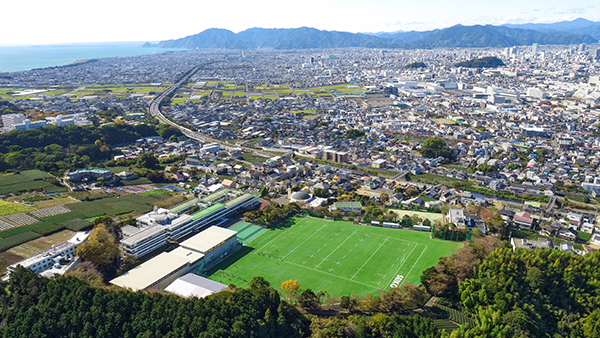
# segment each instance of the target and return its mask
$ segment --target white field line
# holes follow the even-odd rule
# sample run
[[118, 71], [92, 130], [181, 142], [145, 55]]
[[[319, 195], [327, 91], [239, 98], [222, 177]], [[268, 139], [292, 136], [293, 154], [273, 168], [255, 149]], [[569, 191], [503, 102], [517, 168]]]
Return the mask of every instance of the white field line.
[[428, 246], [426, 245], [422, 252], [413, 265], [409, 271], [405, 276], [405, 277], [402, 282], [401, 282], [399, 286], [400, 286], [405, 282], [412, 271], [415, 265], [417, 264], [424, 253], [428, 248]]
[[380, 245], [372, 254], [363, 264], [358, 270], [351, 278], [352, 281], [354, 277], [355, 277], [370, 260], [379, 250], [386, 242], [388, 239], [387, 237]]
[[[398, 241], [410, 244], [414, 244], [415, 242], [416, 241], [411, 241], [398, 238], [394, 237], [390, 237], [385, 235], [379, 234], [373, 234], [376, 236], [382, 237]], [[407, 231], [406, 229], [405, 231]], [[420, 244], [419, 242], [418, 244]]]
[[357, 230], [356, 230], [350, 235], [342, 242], [332, 251], [324, 258], [323, 259], [315, 268], [317, 268], [325, 261], [338, 249], [351, 237], [355, 234]]
[[[282, 233], [277, 236], [270, 241], [262, 247], [260, 252], [264, 252], [267, 247], [274, 241], [278, 239], [283, 235], [287, 233], [289, 234], [286, 230], [282, 230]], [[304, 219], [302, 220], [303, 224], [305, 222]], [[298, 222], [297, 225], [300, 225]]]
[[412, 243], [414, 244], [413, 248], [407, 256], [406, 256], [407, 258], [405, 259], [397, 270], [395, 274], [393, 274], [392, 279], [388, 285], [392, 284], [391, 283], [397, 275], [400, 270], [406, 261], [410, 256], [414, 250], [418, 245], [418, 243]]
[[330, 276], [342, 279], [350, 282], [359, 284], [370, 288], [374, 288], [376, 289], [379, 287], [352, 280], [348, 278], [325, 272], [299, 264], [294, 263], [289, 261], [285, 261], [284, 263], [293, 265], [313, 271], [321, 273]]
[[322, 230], [323, 229], [325, 228], [326, 224], [324, 224], [320, 229], [316, 231], [297, 246], [286, 254], [286, 255], [281, 258], [281, 260], [283, 260], [288, 256], [294, 251], [301, 246], [307, 241]]

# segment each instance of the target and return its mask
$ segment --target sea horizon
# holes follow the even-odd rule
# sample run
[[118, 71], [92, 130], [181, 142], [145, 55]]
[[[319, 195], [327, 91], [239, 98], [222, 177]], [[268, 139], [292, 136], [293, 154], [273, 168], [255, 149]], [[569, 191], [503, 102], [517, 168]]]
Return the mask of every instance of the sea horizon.
[[93, 59], [115, 57], [123, 57], [165, 53], [176, 49], [170, 49], [154, 47], [143, 47], [144, 42], [106, 42], [102, 43], [69, 43], [46, 45], [8, 45], [0, 46], [0, 73], [24, 71], [35, 69], [62, 66], [67, 65], [77, 61]]

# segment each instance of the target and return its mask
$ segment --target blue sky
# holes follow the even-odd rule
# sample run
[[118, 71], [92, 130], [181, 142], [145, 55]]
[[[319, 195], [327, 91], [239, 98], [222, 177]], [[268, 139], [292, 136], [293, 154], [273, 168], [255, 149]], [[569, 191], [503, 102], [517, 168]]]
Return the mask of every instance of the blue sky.
[[157, 1], [122, 0], [85, 1], [77, 0], [28, 0], [24, 1], [8, 1], [0, 6], [4, 17], [0, 22], [0, 45], [27, 44], [46, 44], [80, 42], [132, 41], [155, 41], [177, 38], [198, 33], [209, 28], [224, 28], [237, 32], [251, 27], [280, 28], [313, 27], [318, 29], [357, 32], [372, 32], [406, 30], [426, 30], [456, 25], [520, 23], [534, 22], [545, 23], [574, 19], [580, 17], [600, 22], [600, 4], [591, 0], [544, 0], [525, 1], [509, 0], [491, 2], [478, 0], [451, 1], [445, 0], [360, 0], [305, 0], [301, 1], [261, 0], [228, 0], [222, 1], [190, 0]]

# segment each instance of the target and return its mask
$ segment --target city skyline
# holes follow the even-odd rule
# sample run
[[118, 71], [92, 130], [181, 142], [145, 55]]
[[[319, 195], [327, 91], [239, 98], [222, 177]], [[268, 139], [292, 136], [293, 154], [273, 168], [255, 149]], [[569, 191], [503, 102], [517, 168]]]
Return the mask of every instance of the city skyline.
[[283, 5], [272, 0], [261, 0], [252, 2], [230, 1], [226, 7], [218, 3], [198, 3], [185, 0], [169, 6], [150, 6], [140, 1], [119, 2], [115, 0], [106, 0], [102, 6], [83, 5], [72, 0], [61, 0], [51, 3], [39, 0], [31, 0], [27, 4], [11, 2], [4, 5], [4, 13], [11, 13], [0, 22], [0, 29], [7, 33], [0, 37], [0, 45], [36, 45], [93, 42], [150, 41], [175, 39], [195, 34], [210, 28], [222, 28], [237, 32], [253, 27], [272, 28], [283, 28], [312, 27], [322, 30], [356, 32], [370, 32], [419, 31], [450, 27], [454, 25], [541, 23], [548, 23], [572, 20], [580, 17], [593, 21], [600, 21], [600, 12], [594, 2], [587, 0], [577, 0], [566, 3], [558, 0], [521, 2], [513, 0], [492, 4], [472, 0], [462, 1], [460, 6], [439, 0], [429, 0], [417, 3], [396, 2], [389, 0], [376, 0], [367, 4], [355, 0], [345, 1], [337, 0], [322, 2], [313, 0]]

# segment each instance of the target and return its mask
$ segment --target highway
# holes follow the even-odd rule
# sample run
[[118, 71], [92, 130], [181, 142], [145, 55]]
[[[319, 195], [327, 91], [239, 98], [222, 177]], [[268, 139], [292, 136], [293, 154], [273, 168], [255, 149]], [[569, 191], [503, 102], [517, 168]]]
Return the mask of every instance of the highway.
[[[180, 125], [167, 118], [160, 110], [160, 103], [168, 96], [175, 93], [182, 85], [186, 84], [193, 75], [205, 65], [200, 65], [190, 70], [180, 79], [151, 101], [149, 108], [151, 115], [162, 123], [176, 127], [186, 136], [197, 141], [204, 143], [220, 143], [222, 148], [227, 150], [239, 148], [246, 152], [259, 156], [269, 158], [273, 156], [273, 155], [261, 152], [257, 149], [238, 145], [210, 137], [192, 130], [186, 127]], [[280, 152], [289, 152], [286, 150], [274, 149], [271, 151]]]

